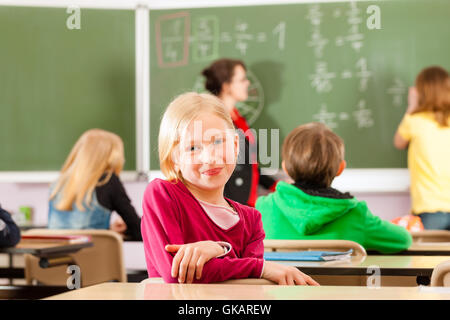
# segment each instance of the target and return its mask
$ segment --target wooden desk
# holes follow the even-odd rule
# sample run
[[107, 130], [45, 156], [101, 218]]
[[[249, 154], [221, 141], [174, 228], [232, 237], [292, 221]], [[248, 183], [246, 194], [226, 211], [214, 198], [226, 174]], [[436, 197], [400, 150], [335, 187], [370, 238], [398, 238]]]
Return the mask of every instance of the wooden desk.
[[51, 300], [143, 300], [184, 300], [188, 299], [201, 300], [317, 300], [450, 300], [450, 288], [408, 287], [382, 287], [377, 289], [365, 287], [324, 286], [320, 287], [295, 286], [259, 285], [202, 284], [146, 284], [124, 283], [104, 283], [45, 298]]
[[58, 294], [65, 292], [69, 290], [66, 286], [42, 286], [24, 285], [19, 286], [0, 286], [0, 300], [7, 299], [40, 299]]
[[42, 242], [35, 240], [22, 240], [14, 247], [0, 248], [0, 253], [5, 253], [9, 255], [9, 268], [0, 268], [0, 277], [5, 278], [9, 278], [12, 285], [12, 278], [24, 278], [24, 271], [20, 268], [12, 268], [12, 254], [31, 254], [39, 258], [40, 258], [39, 265], [43, 268], [64, 264], [70, 264], [72, 258], [68, 255], [76, 252], [81, 249], [93, 246], [92, 242], [70, 244], [64, 243], [64, 244], [53, 242], [54, 243]]
[[35, 240], [22, 240], [14, 247], [0, 248], [0, 253], [17, 254], [31, 254], [37, 257], [44, 258], [48, 258], [58, 256], [65, 255], [79, 251], [80, 249], [93, 246], [93, 242], [77, 243], [72, 244], [68, 243], [46, 242], [42, 242]]
[[367, 271], [368, 267], [379, 266], [382, 275], [399, 276], [430, 276], [435, 266], [444, 261], [450, 260], [449, 256], [393, 256], [386, 255], [382, 256], [368, 256], [364, 257], [356, 256], [352, 256], [351, 259], [338, 261], [313, 262], [307, 261], [274, 261], [281, 264], [293, 266], [308, 274], [327, 275], [368, 275]]
[[294, 261], [275, 261], [275, 262], [296, 267], [303, 272], [311, 276], [322, 285], [356, 285], [365, 286], [370, 277], [375, 274], [374, 267], [378, 267], [381, 278], [382, 286], [407, 286], [428, 285], [434, 268], [440, 263], [444, 261], [450, 260], [450, 256], [395, 256], [378, 256], [352, 256], [350, 260], [318, 262]]
[[[408, 255], [413, 256], [411, 255], [432, 256], [450, 256], [450, 243], [446, 242], [435, 242], [433, 243], [413, 243], [409, 249], [401, 252], [395, 253], [395, 255]], [[384, 255], [378, 252], [367, 250], [367, 255]]]

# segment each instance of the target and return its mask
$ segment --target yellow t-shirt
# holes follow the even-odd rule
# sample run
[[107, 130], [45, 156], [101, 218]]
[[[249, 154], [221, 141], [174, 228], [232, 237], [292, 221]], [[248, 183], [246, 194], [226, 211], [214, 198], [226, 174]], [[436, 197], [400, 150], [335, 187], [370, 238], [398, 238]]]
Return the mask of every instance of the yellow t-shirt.
[[433, 113], [429, 112], [423, 112], [410, 115], [406, 114], [399, 127], [398, 132], [405, 140], [409, 141], [408, 154], [408, 167], [410, 172], [411, 186], [412, 209], [413, 213], [418, 214], [425, 212], [435, 212], [439, 211], [450, 212], [450, 127], [441, 127], [434, 119]]

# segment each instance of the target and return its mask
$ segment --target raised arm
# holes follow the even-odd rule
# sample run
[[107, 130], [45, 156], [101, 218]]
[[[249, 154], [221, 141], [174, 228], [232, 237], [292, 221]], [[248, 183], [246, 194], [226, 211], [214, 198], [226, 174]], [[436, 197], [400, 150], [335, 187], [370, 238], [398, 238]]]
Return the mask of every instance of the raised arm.
[[409, 115], [413, 113], [417, 109], [418, 105], [418, 95], [416, 87], [410, 87], [408, 95], [408, 107], [402, 120], [394, 136], [393, 143], [396, 148], [401, 150], [407, 148], [409, 144], [411, 137], [410, 122]]

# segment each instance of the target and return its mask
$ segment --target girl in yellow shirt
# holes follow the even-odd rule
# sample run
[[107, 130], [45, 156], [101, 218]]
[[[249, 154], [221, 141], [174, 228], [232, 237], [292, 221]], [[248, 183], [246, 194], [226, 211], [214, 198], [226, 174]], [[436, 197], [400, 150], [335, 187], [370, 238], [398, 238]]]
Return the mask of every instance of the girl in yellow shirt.
[[448, 72], [440, 67], [434, 66], [422, 70], [416, 78], [416, 86], [409, 89], [408, 108], [399, 126], [394, 138], [395, 148], [402, 149], [408, 148], [408, 167], [410, 172], [411, 184], [412, 213], [420, 216], [425, 229], [437, 229], [450, 230], [450, 78]]

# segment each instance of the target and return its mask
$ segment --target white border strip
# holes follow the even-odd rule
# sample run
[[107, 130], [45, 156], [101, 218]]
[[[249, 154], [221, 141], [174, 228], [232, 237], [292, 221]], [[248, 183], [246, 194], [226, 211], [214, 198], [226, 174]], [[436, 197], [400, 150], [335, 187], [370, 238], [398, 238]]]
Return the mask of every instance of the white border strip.
[[149, 51], [150, 41], [150, 31], [149, 10], [143, 6], [135, 10], [135, 41], [136, 59], [135, 63], [136, 91], [136, 169], [144, 178], [148, 178], [146, 174], [150, 171], [150, 97], [150, 55]]
[[[389, 192], [408, 193], [409, 191], [410, 181], [408, 169], [398, 169], [394, 168], [392, 169], [345, 169], [342, 175], [336, 178], [333, 182], [332, 187], [344, 192], [361, 193], [382, 193]], [[166, 179], [160, 170], [151, 170], [149, 182], [155, 178]], [[261, 171], [264, 175], [266, 170], [262, 167]], [[284, 176], [284, 174], [280, 172], [277, 176]]]
[[[120, 9], [133, 10], [139, 7], [145, 6], [153, 10], [197, 8], [224, 7], [235, 7], [246, 6], [269, 5], [295, 4], [308, 3], [333, 3], [352, 2], [349, 0], [0, 0], [0, 5], [11, 6], [40, 7], [55, 7], [66, 8], [70, 6], [74, 6], [82, 8], [103, 9]], [[356, 0], [354, 2], [381, 1], [386, 0]]]
[[[410, 182], [408, 169], [346, 169], [341, 176], [336, 178], [332, 185], [335, 188], [344, 192], [377, 193], [389, 192], [408, 193], [409, 191]], [[58, 177], [59, 171], [49, 171], [47, 172], [0, 172], [0, 183], [49, 183], [55, 181]], [[126, 182], [135, 182], [143, 179], [136, 171], [125, 171], [121, 173], [120, 178]], [[153, 170], [149, 171], [148, 180], [150, 181], [156, 178], [166, 179], [160, 170]], [[261, 172], [264, 173], [264, 167]]]
[[63, 8], [74, 7], [96, 9], [113, 9], [132, 10], [136, 9], [139, 3], [145, 2], [146, 1], [126, 0], [60, 0], [0, 0], [0, 5], [8, 6], [21, 7], [44, 7]]
[[408, 169], [345, 169], [341, 176], [335, 178], [331, 186], [341, 191], [377, 193], [382, 192], [409, 192], [410, 182], [410, 178]]
[[193, 0], [189, 1], [181, 0], [148, 0], [147, 3], [150, 9], [154, 10], [173, 9], [199, 8], [222, 7], [238, 7], [249, 6], [272, 5], [297, 4], [308, 3], [316, 3], [314, 4], [323, 3], [361, 2], [374, 1], [386, 1], [384, 0], [358, 0], [354, 1], [346, 0], [227, 0]]
[[[12, 171], [8, 172], [0, 172], [0, 183], [50, 183], [56, 181], [59, 176], [60, 172], [58, 171]], [[135, 171], [123, 171], [120, 175], [121, 180], [129, 182], [132, 181], [139, 181], [138, 173]]]

